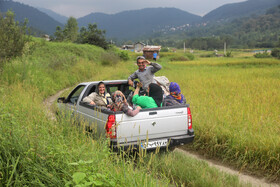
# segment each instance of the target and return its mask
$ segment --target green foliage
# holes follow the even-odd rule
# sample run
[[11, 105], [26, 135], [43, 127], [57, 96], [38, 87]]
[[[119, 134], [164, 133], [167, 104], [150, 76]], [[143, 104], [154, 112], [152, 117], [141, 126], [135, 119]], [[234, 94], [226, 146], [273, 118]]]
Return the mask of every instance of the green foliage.
[[[173, 183], [177, 186], [191, 186], [189, 187], [206, 186], [218, 187], [227, 186], [242, 186], [239, 181], [237, 177], [224, 173], [219, 172], [215, 168], [211, 167], [205, 162], [199, 160], [187, 155], [183, 150], [178, 149], [172, 152], [153, 155], [154, 154], [148, 155], [148, 157], [143, 159], [147, 159], [151, 170], [155, 173], [160, 173], [165, 176], [171, 179], [171, 183]], [[147, 162], [143, 163], [146, 165]]]
[[270, 53], [266, 52], [268, 51], [266, 49], [265, 51], [256, 53], [254, 56], [256, 58], [270, 58], [271, 57]]
[[109, 53], [103, 53], [101, 57], [101, 64], [105, 66], [109, 66], [116, 65], [118, 62], [119, 64], [120, 58], [119, 56], [112, 52], [107, 52]]
[[7, 59], [8, 60], [14, 57], [21, 56], [23, 53], [25, 47], [30, 40], [30, 39], [31, 38], [26, 35], [27, 30], [26, 28], [27, 20], [25, 21], [23, 25], [21, 25], [17, 22], [15, 22], [13, 12], [9, 11], [5, 14], [0, 13], [0, 66], [3, 61]]
[[189, 59], [187, 57], [183, 56], [174, 56], [169, 58], [171, 59], [169, 60], [174, 61], [189, 61]]
[[125, 50], [121, 50], [115, 46], [111, 45], [109, 51], [107, 52], [110, 52], [115, 53], [118, 57], [119, 55], [120, 60], [127, 61], [130, 59], [129, 52], [130, 51]]
[[125, 61], [128, 61], [129, 59], [129, 55], [127, 51], [121, 51], [118, 53], [120, 58]]
[[56, 41], [60, 41], [60, 42], [64, 40], [64, 36], [63, 31], [59, 25], [58, 27], [57, 25], [56, 30], [54, 34], [54, 38], [55, 36], [54, 40]]
[[271, 51], [271, 56], [278, 58], [280, 58], [280, 48], [276, 48]]
[[[68, 182], [74, 185], [77, 183], [84, 184], [83, 181], [86, 180], [96, 185], [121, 186], [154, 186], [159, 183], [162, 186], [167, 186], [167, 182], [163, 178], [160, 182], [147, 172], [145, 172], [134, 167], [133, 161], [128, 163], [110, 152], [107, 142], [103, 139], [93, 139], [94, 134], [90, 134], [83, 128], [85, 124], [76, 125], [72, 119], [66, 114], [57, 116], [56, 120], [51, 120], [42, 104], [45, 97], [53, 94], [62, 89], [76, 84], [85, 80], [93, 80], [112, 79], [112, 77], [119, 77], [130, 73], [123, 66], [105, 67], [100, 65], [101, 54], [106, 52], [101, 48], [90, 45], [80, 45], [69, 43], [63, 43], [49, 42], [43, 43], [39, 40], [34, 40], [36, 48], [32, 54], [24, 57], [13, 60], [3, 66], [3, 71], [0, 78], [0, 178], [0, 184], [4, 186], [64, 186]], [[75, 61], [66, 60], [73, 57]], [[74, 163], [80, 164], [76, 167]], [[49, 68], [50, 64], [53, 69]], [[66, 59], [61, 63], [64, 58]]]
[[186, 42], [186, 46], [188, 46], [190, 48], [195, 49], [206, 50], [221, 49], [223, 47], [225, 39], [218, 37], [205, 37], [203, 38], [196, 38], [188, 39]]
[[164, 46], [161, 50], [161, 52], [169, 52], [169, 48], [165, 47]]
[[105, 32], [105, 30], [102, 30], [98, 29], [96, 24], [90, 24], [89, 23], [88, 28], [83, 27], [81, 28], [78, 42], [82, 44], [86, 44], [85, 43], [98, 46], [103, 48], [104, 49], [108, 49], [109, 46], [104, 36]]
[[233, 51], [227, 51], [225, 55], [223, 56], [228, 57], [233, 57], [232, 52]]
[[184, 53], [184, 56], [188, 56], [186, 57], [190, 60], [194, 60], [195, 58], [195, 56], [191, 53]]
[[161, 59], [164, 58], [166, 58], [170, 60], [171, 61], [187, 61], [194, 60], [194, 55], [190, 53], [182, 53], [166, 52], [161, 52], [160, 55]]
[[[280, 100], [279, 90], [280, 76], [280, 60], [271, 58], [263, 59], [259, 59], [252, 57], [244, 58], [234, 57], [232, 58], [198, 58], [193, 61], [187, 62], [172, 62], [164, 64], [161, 74], [178, 83], [190, 106], [192, 111], [193, 127], [196, 134], [195, 140], [190, 146], [195, 150], [199, 150], [203, 153], [213, 158], [219, 158], [226, 163], [230, 163], [234, 166], [242, 170], [246, 169], [254, 173], [269, 177], [273, 180], [279, 179], [280, 161], [280, 141], [279, 136], [280, 128], [279, 124]], [[269, 138], [262, 135], [269, 134]], [[262, 128], [257, 130], [260, 125]]]
[[79, 28], [78, 27], [78, 23], [77, 21], [74, 17], [70, 17], [65, 25], [63, 32], [64, 38], [64, 40], [73, 42], [77, 41], [78, 36], [78, 32]]
[[[72, 180], [67, 182], [64, 186], [73, 186], [77, 185], [84, 186], [111, 186], [115, 186], [118, 182], [118, 178], [117, 180], [115, 175], [114, 177], [114, 173], [109, 174], [109, 173], [105, 175], [98, 171], [96, 167], [96, 160], [92, 160], [86, 161], [81, 160], [78, 162], [70, 163], [69, 165], [73, 166], [76, 168], [77, 172], [75, 172], [72, 176]], [[108, 159], [111, 153], [107, 149], [107, 153], [105, 153], [104, 157]]]
[[77, 21], [74, 17], [70, 17], [65, 25], [63, 31], [60, 26], [57, 26], [54, 35], [54, 40], [57, 41], [63, 41], [76, 42], [78, 39], [78, 34], [79, 36], [78, 30], [79, 30], [78, 26], [78, 22]]
[[205, 53], [203, 54], [202, 54], [199, 56], [203, 58], [216, 57], [216, 54], [214, 53]]
[[204, 50], [223, 49], [225, 43], [232, 48], [270, 48], [275, 47], [279, 45], [280, 14], [280, 7], [278, 6], [271, 9], [273, 10], [268, 10], [266, 14], [262, 15], [248, 17], [238, 18], [231, 21], [225, 22], [210, 22], [205, 25], [195, 26], [189, 27], [182, 31], [172, 31], [172, 33], [156, 33], [151, 37], [153, 37], [152, 41], [157, 41], [158, 44], [164, 46], [169, 46], [179, 48], [183, 48], [185, 42], [187, 48]]

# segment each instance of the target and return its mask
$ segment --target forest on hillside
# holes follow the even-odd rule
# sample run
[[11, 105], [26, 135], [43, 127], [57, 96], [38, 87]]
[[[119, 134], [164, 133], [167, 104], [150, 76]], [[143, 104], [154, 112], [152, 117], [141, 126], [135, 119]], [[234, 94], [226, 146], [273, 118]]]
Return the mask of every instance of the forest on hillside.
[[164, 46], [171, 46], [179, 48], [182, 48], [185, 41], [186, 47], [206, 50], [223, 48], [225, 41], [229, 47], [230, 46], [234, 48], [271, 48], [280, 46], [279, 38], [280, 20], [280, 6], [278, 6], [268, 10], [265, 15], [254, 16], [235, 19], [228, 23], [212, 23], [205, 25], [198, 25], [183, 31], [171, 32], [166, 33], [160, 32], [154, 33], [152, 37], [149, 37], [149, 43], [157, 44]]

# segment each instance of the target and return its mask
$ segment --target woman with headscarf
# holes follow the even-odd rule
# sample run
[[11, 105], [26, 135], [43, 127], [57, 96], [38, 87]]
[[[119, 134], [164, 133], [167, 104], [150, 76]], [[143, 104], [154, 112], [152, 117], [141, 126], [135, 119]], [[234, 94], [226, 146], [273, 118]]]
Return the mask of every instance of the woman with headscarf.
[[97, 87], [96, 91], [92, 93], [88, 96], [83, 99], [83, 101], [88, 103], [92, 105], [95, 105], [108, 108], [112, 104], [112, 100], [110, 94], [106, 92], [106, 90], [104, 82], [99, 82], [97, 86]]
[[141, 108], [140, 106], [136, 106], [138, 107], [134, 110], [132, 110], [130, 106], [128, 104], [126, 99], [124, 95], [121, 91], [117, 90], [112, 95], [112, 100], [113, 102], [111, 106], [111, 110], [116, 111], [122, 111], [129, 116], [133, 116], [132, 117], [139, 113], [139, 112]]
[[182, 105], [186, 104], [186, 100], [184, 96], [181, 92], [181, 90], [178, 84], [174, 82], [171, 82], [169, 86], [170, 95], [166, 96], [163, 103], [163, 106], [167, 106]]
[[154, 108], [161, 107], [163, 99], [163, 93], [162, 88], [158, 85], [154, 83], [149, 84], [147, 91], [148, 95], [149, 96], [139, 96], [139, 92], [140, 88], [142, 85], [141, 83], [138, 83], [133, 95], [132, 102], [137, 105], [144, 109], [147, 108]]

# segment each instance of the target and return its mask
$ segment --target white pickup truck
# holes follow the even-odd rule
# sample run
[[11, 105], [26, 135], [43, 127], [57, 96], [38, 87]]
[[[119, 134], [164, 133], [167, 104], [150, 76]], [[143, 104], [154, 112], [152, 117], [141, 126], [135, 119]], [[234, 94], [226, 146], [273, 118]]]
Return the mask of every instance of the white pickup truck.
[[[145, 109], [141, 109], [137, 115], [133, 117], [127, 115], [120, 111], [114, 112], [108, 109], [100, 108], [97, 106], [90, 105], [82, 101], [84, 97], [95, 91], [98, 82], [84, 82], [86, 83], [81, 83], [71, 91], [67, 98], [64, 97], [58, 98], [57, 102], [59, 110], [68, 112], [77, 119], [85, 121], [93, 130], [94, 128], [99, 135], [106, 135], [110, 138], [111, 144], [114, 150], [123, 149], [125, 150], [130, 149], [150, 149], [172, 147], [178, 145], [182, 145], [193, 141], [194, 137], [194, 132], [192, 126], [192, 119], [189, 105], [176, 106]], [[111, 94], [113, 92], [120, 89], [127, 97], [131, 91], [129, 86], [127, 80], [113, 80], [111, 81], [103, 81], [106, 86], [106, 91]]]

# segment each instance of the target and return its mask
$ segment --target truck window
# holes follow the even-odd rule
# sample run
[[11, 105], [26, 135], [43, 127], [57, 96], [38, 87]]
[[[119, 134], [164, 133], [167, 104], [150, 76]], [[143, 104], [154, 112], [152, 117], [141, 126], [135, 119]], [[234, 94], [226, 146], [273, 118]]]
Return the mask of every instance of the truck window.
[[110, 94], [111, 94], [116, 91], [118, 90], [118, 86], [110, 86], [108, 90], [107, 88], [108, 92], [110, 92]]
[[84, 90], [85, 86], [80, 86], [76, 88], [71, 94], [68, 99], [68, 103], [73, 104], [75, 105], [77, 102], [80, 95], [83, 90]]

